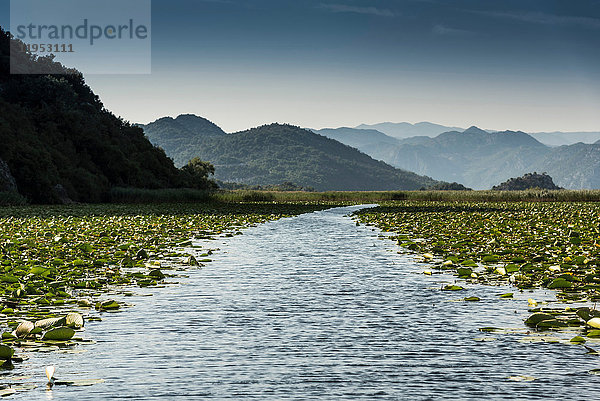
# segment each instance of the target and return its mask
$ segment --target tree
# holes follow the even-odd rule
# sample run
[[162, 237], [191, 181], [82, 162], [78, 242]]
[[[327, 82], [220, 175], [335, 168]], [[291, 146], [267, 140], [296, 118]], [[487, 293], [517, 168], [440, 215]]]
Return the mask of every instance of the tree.
[[215, 171], [214, 167], [211, 163], [204, 161], [197, 157], [195, 157], [188, 162], [181, 170], [189, 175], [191, 183], [194, 188], [203, 189], [213, 189], [217, 188], [217, 184], [208, 177], [214, 175]]

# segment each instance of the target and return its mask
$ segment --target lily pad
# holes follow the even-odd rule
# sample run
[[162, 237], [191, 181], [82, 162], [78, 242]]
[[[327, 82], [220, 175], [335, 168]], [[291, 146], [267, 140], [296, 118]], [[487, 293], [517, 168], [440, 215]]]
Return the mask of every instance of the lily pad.
[[464, 290], [464, 287], [457, 285], [448, 285], [444, 287], [443, 286], [442, 291], [457, 291]]
[[48, 331], [43, 334], [42, 340], [48, 340], [65, 341], [71, 339], [74, 335], [76, 331], [69, 327], [58, 327], [60, 328], [55, 328]]
[[571, 288], [573, 285], [572, 283], [568, 281], [563, 278], [555, 278], [548, 286], [549, 290], [550, 289]]
[[14, 353], [14, 349], [8, 346], [1, 344], [0, 345], [0, 360], [9, 360], [13, 357]]

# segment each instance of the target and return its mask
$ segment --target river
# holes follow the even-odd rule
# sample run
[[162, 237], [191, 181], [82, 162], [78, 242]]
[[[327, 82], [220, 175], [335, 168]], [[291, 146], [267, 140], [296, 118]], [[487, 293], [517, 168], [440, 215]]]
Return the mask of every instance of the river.
[[[448, 275], [424, 276], [427, 265], [416, 263], [414, 255], [397, 253], [398, 247], [371, 227], [358, 226], [346, 215], [360, 207], [347, 207], [312, 213], [271, 222], [246, 230], [244, 235], [210, 242], [211, 246], [221, 248], [206, 267], [186, 272], [179, 284], [157, 289], [140, 289], [136, 296], [124, 298], [135, 306], [118, 313], [104, 313], [102, 322], [88, 322], [84, 335], [97, 343], [78, 347], [87, 351], [79, 354], [36, 353], [18, 369], [40, 384], [36, 389], [14, 395], [13, 399], [99, 400], [103, 399], [264, 400], [365, 400], [436, 399], [471, 400], [492, 399], [594, 399], [600, 378], [586, 372], [600, 366], [598, 356], [586, 355], [583, 347], [546, 343], [527, 344], [516, 341], [525, 335], [482, 333], [477, 329], [488, 326], [524, 329], [528, 297], [553, 299], [552, 292], [515, 293], [515, 299], [501, 299], [497, 296], [514, 288], [467, 285], [464, 292], [440, 292], [442, 285], [456, 280]], [[57, 387], [46, 391], [43, 365], [56, 365], [59, 379], [102, 378], [106, 382], [89, 387]], [[535, 377], [535, 382], [516, 382], [507, 378], [522, 375]], [[467, 296], [480, 296], [481, 302], [457, 301]], [[482, 337], [496, 338], [492, 341], [475, 341]]]

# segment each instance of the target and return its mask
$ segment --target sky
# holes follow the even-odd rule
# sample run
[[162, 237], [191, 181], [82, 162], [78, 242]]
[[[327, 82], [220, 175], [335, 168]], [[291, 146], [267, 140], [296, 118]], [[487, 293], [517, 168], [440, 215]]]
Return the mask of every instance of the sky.
[[[313, 128], [355, 126], [364, 123], [429, 121], [447, 125], [501, 130], [546, 131], [600, 131], [600, 0], [530, 0], [508, 1], [458, 0], [454, 1], [411, 0], [152, 0], [152, 73], [148, 75], [87, 75], [86, 80], [108, 109], [132, 122], [147, 123], [161, 117], [190, 113], [205, 117], [230, 132], [274, 122], [287, 123]], [[8, 0], [0, 0], [0, 26], [9, 26]]]

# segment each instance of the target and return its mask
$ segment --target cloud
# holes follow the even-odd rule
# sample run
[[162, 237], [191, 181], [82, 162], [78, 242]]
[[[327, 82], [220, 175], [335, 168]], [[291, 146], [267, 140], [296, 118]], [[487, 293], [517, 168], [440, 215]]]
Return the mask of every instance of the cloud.
[[432, 31], [435, 34], [445, 36], [469, 36], [474, 34], [474, 32], [467, 30], [452, 28], [442, 25], [438, 24], [438, 25], [433, 26]]
[[373, 7], [367, 7], [355, 6], [340, 4], [320, 4], [320, 8], [328, 10], [335, 13], [351, 13], [364, 14], [385, 17], [393, 17], [398, 15], [392, 11], [388, 9], [384, 9]]
[[563, 26], [577, 26], [592, 29], [600, 29], [600, 19], [591, 17], [565, 16], [535, 12], [516, 13], [512, 12], [482, 11], [472, 11], [478, 14], [484, 15], [496, 18], [507, 19], [529, 23], [537, 24]]

